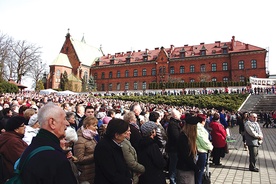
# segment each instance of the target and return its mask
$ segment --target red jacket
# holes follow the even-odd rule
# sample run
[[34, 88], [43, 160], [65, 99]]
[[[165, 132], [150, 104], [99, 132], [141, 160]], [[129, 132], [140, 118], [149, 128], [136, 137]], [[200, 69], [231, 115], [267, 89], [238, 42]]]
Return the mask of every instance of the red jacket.
[[212, 130], [211, 131], [212, 143], [214, 147], [219, 148], [225, 147], [226, 143], [226, 135], [227, 137], [226, 130], [225, 131], [224, 127], [221, 123], [214, 121], [212, 121], [209, 125]]
[[4, 170], [4, 175], [5, 179], [10, 179], [8, 178], [12, 177], [14, 169], [13, 168], [15, 161], [19, 158], [26, 148], [27, 148], [28, 144], [22, 140], [22, 139], [24, 135], [21, 135], [13, 131], [9, 131], [2, 133], [0, 137], [0, 152], [3, 156], [4, 157], [3, 162], [4, 167], [6, 167], [6, 170]]

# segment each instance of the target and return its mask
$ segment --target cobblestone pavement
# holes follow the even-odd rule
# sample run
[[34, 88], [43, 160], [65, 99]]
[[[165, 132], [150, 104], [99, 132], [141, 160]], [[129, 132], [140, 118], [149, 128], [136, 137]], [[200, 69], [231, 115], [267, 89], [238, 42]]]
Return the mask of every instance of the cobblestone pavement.
[[238, 132], [238, 126], [230, 128], [231, 135], [236, 141], [229, 144], [229, 153], [221, 160], [222, 166], [210, 166], [211, 177], [212, 183], [217, 184], [264, 184], [276, 184], [276, 132], [276, 128], [263, 128], [261, 123], [260, 125], [264, 135], [264, 141], [262, 145], [259, 149], [259, 155], [257, 163], [257, 166], [260, 170], [260, 172], [253, 172], [249, 171], [249, 155], [248, 151], [244, 151], [242, 139], [241, 135]]

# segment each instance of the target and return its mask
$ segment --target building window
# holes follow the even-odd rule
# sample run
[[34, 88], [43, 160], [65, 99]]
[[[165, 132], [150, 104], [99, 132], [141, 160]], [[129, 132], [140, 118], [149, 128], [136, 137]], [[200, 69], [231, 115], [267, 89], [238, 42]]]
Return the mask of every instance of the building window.
[[111, 91], [112, 91], [112, 83], [109, 83], [109, 85], [108, 90]]
[[190, 65], [190, 72], [193, 73], [195, 72], [195, 66], [194, 65]]
[[159, 74], [160, 74], [164, 75], [166, 72], [166, 67], [165, 66], [161, 66], [159, 69]]
[[214, 63], [212, 63], [211, 67], [211, 71], [217, 71], [217, 65]]
[[61, 74], [60, 70], [57, 70], [56, 73], [56, 77], [59, 78]]
[[105, 87], [103, 83], [101, 86], [101, 90], [104, 91], [105, 91]]
[[84, 73], [83, 79], [87, 84], [88, 80], [88, 72], [86, 70]]
[[252, 61], [251, 59], [251, 68], [255, 68], [253, 69], [257, 68], [257, 61], [253, 59]]
[[129, 83], [127, 81], [125, 84], [125, 90], [128, 90], [129, 88]]
[[145, 90], [146, 88], [146, 84], [145, 80], [142, 84], [142, 89]]
[[136, 82], [134, 82], [134, 90], [137, 90], [138, 88], [138, 83]]
[[175, 73], [174, 68], [172, 65], [170, 68], [170, 74], [174, 74]]
[[133, 76], [136, 77], [138, 76], [138, 70], [136, 68], [133, 72]]
[[112, 72], [109, 72], [109, 78], [112, 78]]
[[120, 71], [117, 71], [117, 78], [120, 78]]
[[183, 59], [185, 58], [185, 53], [184, 52], [180, 52], [180, 58]]
[[101, 79], [104, 79], [105, 77], [105, 73], [103, 72], [102, 71]]
[[147, 74], [146, 73], [146, 69], [143, 69], [142, 72], [142, 76], [146, 76]]
[[244, 61], [242, 60], [238, 62], [238, 66], [240, 70], [243, 70], [244, 68]]
[[225, 61], [222, 65], [222, 69], [223, 71], [227, 71], [228, 69], [228, 63], [226, 62]]
[[148, 56], [146, 55], [147, 56], [143, 56], [143, 61], [148, 61]]
[[212, 82], [216, 82], [217, 80], [218, 79], [214, 77], [210, 80], [212, 80]]
[[128, 63], [129, 65], [130, 61], [130, 57], [127, 57], [126, 59], [126, 63]]
[[127, 69], [125, 72], [125, 77], [129, 77], [129, 71]]
[[96, 76], [98, 76], [96, 72], [94, 75], [94, 80], [97, 80], [98, 77]]
[[154, 68], [152, 68], [151, 74], [152, 76], [156, 76], [156, 69]]
[[240, 82], [245, 82], [245, 77], [244, 76], [240, 76]]
[[185, 69], [184, 66], [180, 66], [180, 73], [183, 74], [185, 73]]
[[192, 78], [191, 80], [190, 78], [190, 82], [195, 82], [195, 79]]
[[116, 89], [118, 90], [116, 91], [120, 90], [121, 86], [120, 83], [117, 83]]
[[228, 77], [223, 77], [223, 82], [228, 82]]
[[205, 64], [202, 64], [200, 67], [200, 71], [202, 72], [206, 72], [206, 68]]

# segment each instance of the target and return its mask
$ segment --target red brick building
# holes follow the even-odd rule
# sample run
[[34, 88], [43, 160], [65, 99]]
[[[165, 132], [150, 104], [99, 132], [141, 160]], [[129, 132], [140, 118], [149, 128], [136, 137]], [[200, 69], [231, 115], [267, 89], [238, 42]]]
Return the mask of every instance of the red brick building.
[[[144, 90], [149, 89], [149, 84], [153, 82], [161, 83], [168, 82], [205, 82], [215, 81], [219, 82], [236, 81], [245, 81], [251, 76], [261, 78], [267, 78], [265, 61], [267, 50], [259, 47], [237, 41], [234, 36], [229, 42], [224, 42], [218, 41], [209, 44], [201, 43], [198, 45], [187, 45], [176, 47], [172, 44], [169, 48], [159, 47], [152, 50], [147, 49], [143, 50], [122, 52], [111, 55], [110, 54], [104, 55], [100, 48], [97, 51], [98, 55], [94, 54], [94, 60], [92, 56], [88, 63], [83, 63], [71, 42], [73, 40], [68, 33], [64, 44], [60, 52], [68, 57], [68, 61], [71, 65], [58, 66], [54, 64], [50, 66], [50, 71], [55, 71], [59, 68], [62, 72], [66, 70], [78, 78], [82, 79], [85, 77], [93, 76], [97, 86], [97, 91], [121, 91]], [[50, 75], [53, 84], [58, 85], [54, 82], [54, 76]]]

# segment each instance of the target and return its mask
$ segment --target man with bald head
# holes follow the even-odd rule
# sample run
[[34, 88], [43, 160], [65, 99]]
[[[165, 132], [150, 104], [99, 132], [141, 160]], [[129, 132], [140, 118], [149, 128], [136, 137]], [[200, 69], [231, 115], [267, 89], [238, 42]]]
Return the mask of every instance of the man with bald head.
[[54, 148], [54, 150], [50, 150], [42, 151], [34, 155], [28, 162], [25, 166], [22, 172], [21, 176], [24, 183], [39, 183], [60, 184], [64, 183], [69, 184], [76, 184], [77, 182], [74, 175], [69, 161], [60, 146], [60, 141], [59, 139], [65, 136], [65, 130], [69, 124], [66, 119], [65, 111], [61, 108], [52, 103], [48, 103], [41, 108], [38, 113], [38, 121], [41, 127], [36, 137], [33, 138], [32, 142], [22, 155], [21, 160], [20, 166], [29, 154], [35, 149], [41, 146], [50, 146]]

